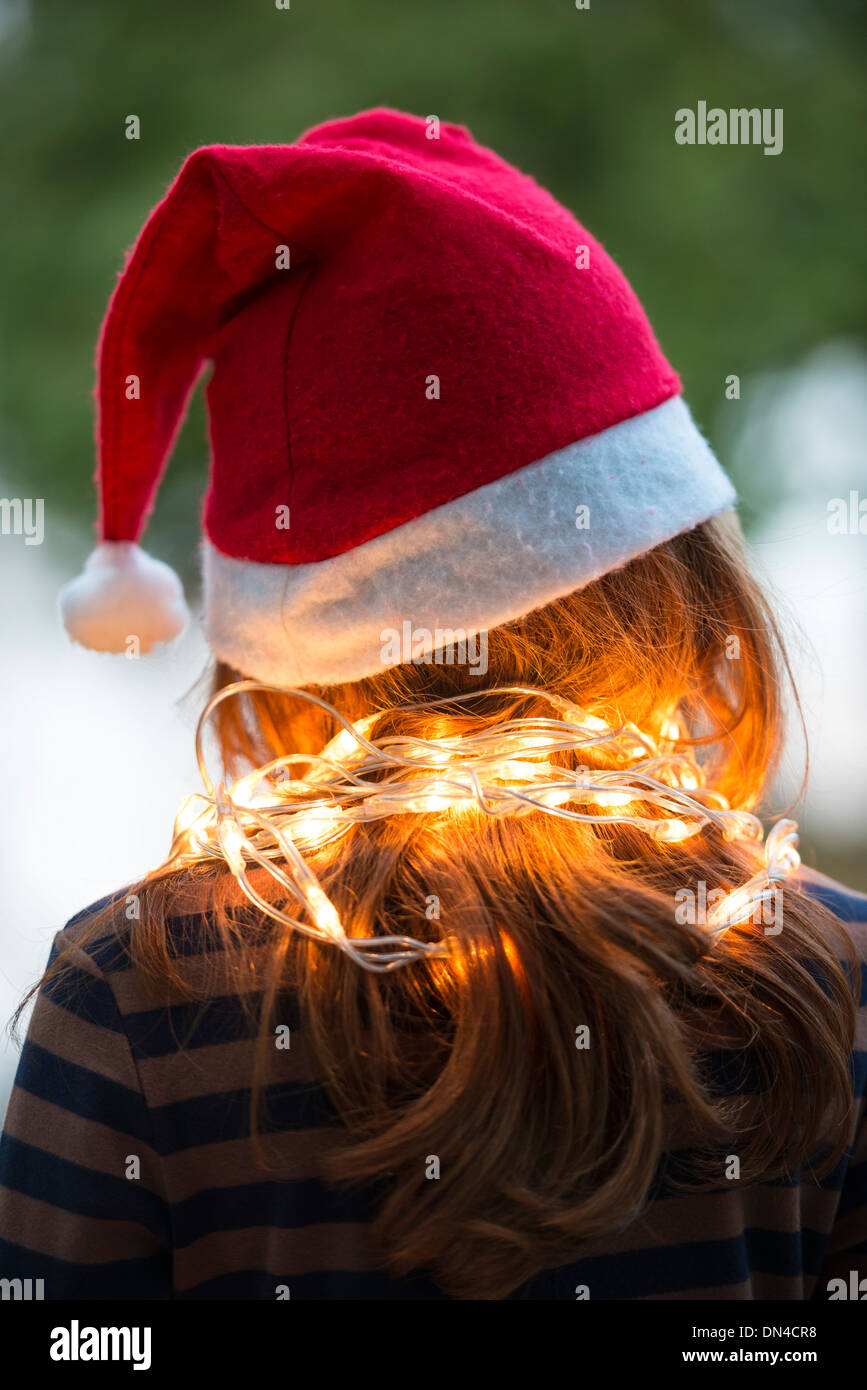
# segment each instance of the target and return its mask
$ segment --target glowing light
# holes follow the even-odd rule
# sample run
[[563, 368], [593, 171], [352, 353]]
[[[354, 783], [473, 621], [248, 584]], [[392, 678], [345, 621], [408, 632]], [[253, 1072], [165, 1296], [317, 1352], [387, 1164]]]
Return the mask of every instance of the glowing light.
[[426, 760], [431, 762], [436, 765], [443, 766], [449, 762], [451, 755], [450, 750], [444, 748], [442, 749], [435, 749], [431, 751]]
[[538, 790], [536, 797], [542, 807], [551, 807], [564, 806], [574, 799], [576, 794], [573, 788], [566, 786], [562, 787], [546, 787]]
[[552, 770], [549, 763], [533, 763], [528, 761], [513, 759], [507, 759], [496, 764], [492, 770], [493, 776], [500, 780], [507, 780], [511, 778], [517, 780], [530, 781], [539, 777], [540, 773], [551, 774]]
[[429, 795], [405, 804], [412, 809], [425, 813], [444, 811], [452, 805], [452, 801], [450, 797], [439, 795]]
[[408, 800], [403, 800], [401, 810], [422, 813], [434, 813], [448, 810], [460, 804], [461, 800], [460, 796], [456, 795], [454, 787], [447, 783], [433, 781], [427, 784], [424, 795], [413, 797]]
[[335, 938], [339, 938], [345, 935], [336, 909], [325, 893], [318, 885], [308, 887], [305, 896], [312, 915], [317, 926], [328, 935]]
[[581, 726], [591, 732], [605, 733], [610, 732], [610, 726], [601, 718], [592, 714], [576, 705], [567, 705], [565, 716], [568, 722]]
[[263, 793], [256, 793], [255, 788], [259, 782], [258, 776], [254, 783], [249, 779], [242, 779], [233, 786], [230, 793], [232, 802], [236, 806], [248, 809], [257, 809], [275, 805], [275, 794], [270, 796]]
[[[350, 759], [363, 755], [366, 751], [352, 732], [347, 729], [342, 729], [323, 750], [322, 757], [335, 762], [345, 762]], [[376, 721], [378, 715], [370, 715], [354, 723], [352, 727], [358, 734], [365, 735]]]
[[293, 815], [289, 827], [292, 838], [313, 842], [321, 841], [333, 832], [338, 823], [337, 817], [329, 809], [324, 809], [306, 811], [301, 810]]
[[591, 800], [600, 806], [611, 807], [623, 807], [631, 804], [635, 799], [635, 793], [600, 790], [592, 793]]
[[657, 823], [653, 832], [654, 838], [661, 842], [670, 843], [680, 842], [694, 835], [701, 826], [691, 825], [680, 819], [672, 819], [662, 820]]
[[188, 831], [205, 812], [209, 812], [213, 809], [210, 801], [198, 792], [189, 796], [182, 802], [175, 819], [175, 835], [181, 835]]
[[709, 911], [707, 917], [708, 925], [712, 928], [723, 926], [727, 927], [740, 923], [753, 913], [757, 900], [753, 892], [748, 888], [742, 888], [729, 893]]
[[[380, 715], [369, 715], [351, 727], [367, 741], [363, 745], [344, 727], [318, 757], [288, 755], [239, 779], [230, 791], [210, 781], [203, 753], [203, 729], [219, 703], [240, 693], [281, 689], [248, 680], [225, 687], [209, 702], [200, 719], [195, 742], [206, 793], [189, 796], [178, 811], [170, 862], [213, 857], [223, 859], [248, 897], [264, 913], [302, 933], [333, 942], [362, 968], [379, 973], [416, 961], [449, 954], [443, 942], [423, 942], [407, 936], [347, 937], [336, 910], [298, 846], [309, 853], [355, 826], [402, 814], [437, 814], [472, 811], [487, 816], [524, 816], [538, 811], [573, 822], [599, 825], [628, 824], [659, 842], [677, 844], [711, 825], [727, 839], [748, 841], [765, 862], [747, 883], [729, 893], [709, 917], [709, 936], [717, 937], [752, 907], [773, 899], [779, 882], [799, 866], [796, 822], [780, 820], [764, 840], [762, 825], [752, 813], [730, 807], [720, 793], [704, 787], [701, 768], [688, 753], [661, 752], [653, 740], [627, 721], [615, 727], [552, 693], [523, 686], [499, 687], [500, 695], [521, 695], [548, 702], [552, 717], [517, 719], [446, 740], [390, 735], [379, 741], [367, 737]], [[255, 862], [307, 906], [314, 925], [278, 909], [257, 892], [247, 876], [247, 862]], [[590, 744], [618, 759], [625, 770], [554, 766], [540, 755], [548, 747], [580, 758]], [[442, 710], [490, 692], [482, 691], [414, 704], [408, 710]], [[319, 697], [303, 690], [280, 690], [314, 705], [338, 720], [337, 712]], [[285, 763], [299, 761], [309, 769], [305, 777], [287, 778]], [[267, 794], [267, 780], [286, 780], [286, 786]], [[673, 721], [666, 722], [661, 733], [670, 740]], [[436, 768], [437, 776], [426, 776], [425, 767]]]
[[219, 828], [219, 841], [230, 866], [235, 873], [243, 871], [245, 866], [243, 850], [244, 842], [244, 836], [237, 826], [231, 821], [223, 821]]

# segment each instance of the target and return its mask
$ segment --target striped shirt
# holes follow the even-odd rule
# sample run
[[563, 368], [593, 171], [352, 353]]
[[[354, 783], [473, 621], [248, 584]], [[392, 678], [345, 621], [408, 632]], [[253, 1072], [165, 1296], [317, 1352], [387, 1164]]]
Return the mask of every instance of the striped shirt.
[[[156, 1009], [115, 934], [74, 948], [74, 973], [39, 993], [24, 1045], [0, 1147], [0, 1280], [42, 1279], [45, 1299], [436, 1300], [446, 1297], [424, 1273], [398, 1280], [386, 1274], [371, 1229], [374, 1193], [333, 1189], [320, 1177], [323, 1158], [342, 1135], [307, 1042], [297, 1000], [287, 999], [280, 1016], [291, 1042], [269, 1065], [265, 1128], [272, 1167], [258, 1167], [249, 1139], [249, 1102], [255, 1027], [236, 993], [219, 991], [219, 963], [203, 954], [201, 921], [178, 917], [176, 949], [186, 978], [210, 983], [207, 1004], [174, 1001]], [[828, 1299], [828, 1280], [867, 1276], [867, 898], [809, 873], [802, 884], [847, 923], [861, 959], [862, 991], [852, 1075], [856, 1102], [851, 1145], [836, 1169], [821, 1181], [805, 1174], [747, 1187], [734, 1183], [696, 1195], [674, 1190], [666, 1177], [685, 1170], [700, 1139], [676, 1112], [671, 1118], [659, 1182], [643, 1214], [624, 1233], [583, 1246], [568, 1265], [536, 1276], [510, 1296], [516, 1299], [573, 1300], [584, 1287], [592, 1299]], [[54, 947], [74, 941], [91, 908], [58, 933]], [[742, 1056], [720, 1056], [721, 1075], [743, 1076]]]

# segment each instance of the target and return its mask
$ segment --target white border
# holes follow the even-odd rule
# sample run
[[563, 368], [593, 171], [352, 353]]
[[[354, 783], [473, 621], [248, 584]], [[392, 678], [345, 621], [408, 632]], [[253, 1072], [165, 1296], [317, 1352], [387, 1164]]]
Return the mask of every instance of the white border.
[[[445, 629], [486, 631], [575, 590], [736, 503], [735, 492], [680, 396], [653, 409], [569, 446], [330, 559], [298, 565], [260, 563], [226, 556], [205, 539], [203, 553], [206, 637], [215, 654], [246, 675], [277, 685], [333, 684], [374, 674], [390, 662], [382, 656], [386, 630], [401, 630], [404, 622], [430, 633]], [[576, 507], [589, 506], [589, 528], [576, 528]]]

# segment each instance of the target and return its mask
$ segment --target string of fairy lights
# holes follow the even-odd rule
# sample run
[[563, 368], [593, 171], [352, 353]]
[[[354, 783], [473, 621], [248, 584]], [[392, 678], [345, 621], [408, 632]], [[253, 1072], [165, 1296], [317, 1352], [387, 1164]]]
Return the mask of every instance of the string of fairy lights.
[[[313, 693], [243, 679], [220, 690], [203, 710], [196, 733], [196, 750], [204, 791], [187, 797], [179, 810], [167, 863], [177, 867], [213, 858], [225, 862], [247, 898], [270, 918], [317, 941], [335, 946], [366, 970], [382, 973], [416, 961], [448, 955], [447, 945], [402, 935], [350, 936], [306, 857], [347, 835], [352, 827], [400, 815], [456, 815], [471, 810], [490, 817], [519, 817], [536, 813], [593, 825], [630, 825], [660, 844], [677, 844], [714, 825], [726, 841], [746, 841], [756, 853], [758, 871], [743, 885], [719, 896], [702, 924], [712, 941], [774, 901], [780, 885], [800, 864], [796, 821], [780, 819], [765, 837], [761, 821], [751, 813], [731, 807], [719, 793], [706, 787], [700, 766], [690, 752], [676, 750], [677, 728], [670, 721], [656, 739], [627, 722], [615, 726], [552, 692], [518, 685], [462, 694], [404, 706], [405, 711], [440, 713], [486, 695], [525, 697], [544, 702], [550, 716], [514, 718], [472, 733], [430, 739], [403, 735], [369, 736], [380, 716], [374, 713], [354, 723]], [[211, 716], [222, 701], [257, 692], [288, 694], [321, 708], [342, 727], [319, 755], [289, 752], [227, 785], [211, 779], [204, 752], [204, 733]], [[249, 879], [254, 864], [264, 868], [297, 907], [297, 915], [266, 900]], [[581, 766], [581, 756], [602, 752], [613, 767]], [[551, 761], [572, 754], [577, 767]]]

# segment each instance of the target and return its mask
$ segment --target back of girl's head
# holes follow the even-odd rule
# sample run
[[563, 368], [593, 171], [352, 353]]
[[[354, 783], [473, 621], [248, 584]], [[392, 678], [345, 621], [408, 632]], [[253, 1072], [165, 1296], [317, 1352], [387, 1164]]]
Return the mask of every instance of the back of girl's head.
[[[803, 1161], [832, 1164], [845, 1143], [854, 1006], [846, 971], [847, 940], [832, 915], [793, 883], [783, 893], [782, 931], [746, 919], [710, 946], [705, 931], [676, 907], [684, 897], [738, 885], [756, 869], [750, 851], [711, 828], [681, 844], [659, 844], [627, 824], [578, 824], [537, 813], [520, 819], [487, 817], [477, 808], [456, 808], [360, 825], [310, 858], [350, 937], [389, 933], [448, 942], [448, 955], [372, 977], [341, 954], [241, 908], [232, 877], [211, 865], [155, 874], [142, 888], [142, 916], [131, 937], [134, 958], [156, 992], [176, 978], [165, 924], [188, 909], [207, 906], [222, 960], [248, 972], [252, 944], [263, 989], [260, 1060], [286, 990], [294, 993], [332, 1101], [347, 1127], [348, 1140], [329, 1160], [328, 1176], [339, 1183], [390, 1180], [376, 1224], [392, 1271], [428, 1268], [447, 1291], [462, 1297], [500, 1297], [537, 1271], [573, 1257], [581, 1242], [622, 1228], [648, 1200], [666, 1150], [692, 1148], [689, 1184], [718, 1186], [727, 1154], [737, 1153], [742, 1181], [781, 1176]], [[758, 805], [780, 750], [786, 662], [772, 615], [750, 577], [737, 527], [719, 518], [688, 531], [577, 592], [487, 634], [487, 672], [433, 660], [397, 665], [365, 680], [317, 691], [352, 721], [377, 713], [371, 734], [446, 738], [546, 710], [534, 697], [503, 693], [449, 708], [435, 703], [456, 694], [525, 683], [692, 748], [710, 786], [742, 810]], [[253, 691], [215, 710], [221, 752], [231, 776], [290, 752], [317, 754], [339, 729], [332, 717], [287, 693]], [[710, 1049], [735, 1048], [748, 1071], [745, 1088], [726, 1094], [710, 1071]], [[218, 689], [237, 676], [218, 666]]]

